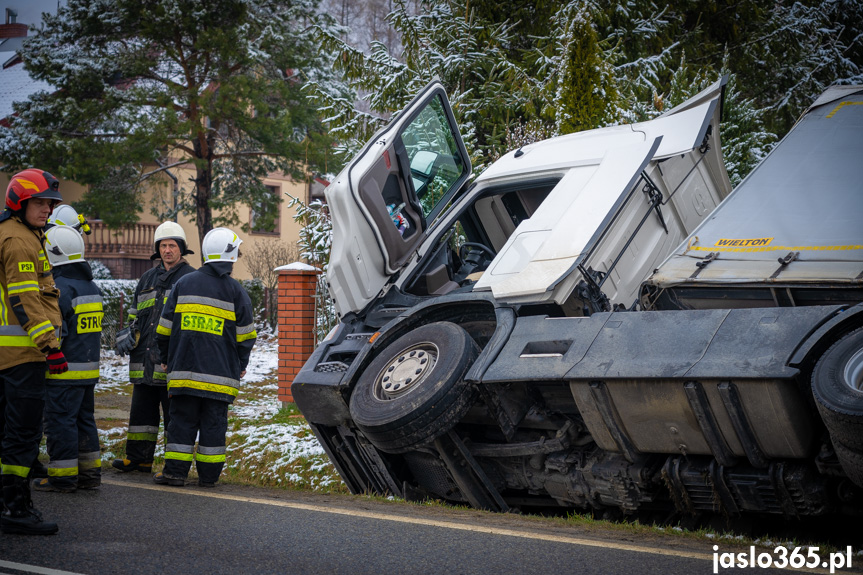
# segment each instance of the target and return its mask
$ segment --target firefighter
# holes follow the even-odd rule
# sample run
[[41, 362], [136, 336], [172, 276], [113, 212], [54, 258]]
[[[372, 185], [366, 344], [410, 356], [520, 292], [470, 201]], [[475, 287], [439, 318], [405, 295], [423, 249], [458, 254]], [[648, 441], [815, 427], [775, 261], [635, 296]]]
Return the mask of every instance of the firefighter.
[[42, 421], [45, 401], [46, 371], [53, 375], [63, 374], [69, 368], [58, 339], [61, 317], [58, 303], [59, 293], [55, 286], [44, 250], [43, 228], [53, 207], [62, 200], [59, 190], [59, 181], [50, 174], [37, 169], [27, 169], [12, 176], [6, 192], [5, 210], [0, 217], [0, 319], [0, 404], [3, 408], [3, 416], [0, 420], [2, 443], [0, 471], [5, 509], [0, 517], [0, 529], [4, 533], [43, 535], [57, 533], [57, 523], [45, 521], [32, 503], [28, 478], [33, 462], [37, 459], [42, 433]]
[[117, 333], [116, 352], [121, 355], [130, 354], [129, 375], [133, 389], [126, 445], [126, 458], [112, 461], [113, 467], [123, 472], [135, 471], [151, 472], [160, 422], [160, 405], [166, 429], [169, 421], [168, 395], [166, 375], [158, 356], [158, 349], [155, 342], [156, 329], [165, 302], [172, 287], [179, 279], [196, 270], [182, 257], [193, 252], [188, 250], [184, 231], [179, 224], [168, 221], [157, 227], [154, 237], [154, 253], [150, 259], [160, 259], [160, 264], [144, 273], [137, 285], [129, 313], [130, 326]]
[[50, 460], [47, 478], [32, 480], [31, 488], [38, 491], [72, 492], [78, 489], [97, 489], [101, 482], [101, 458], [99, 440], [94, 413], [94, 390], [99, 378], [100, 345], [103, 314], [102, 293], [94, 281], [90, 265], [84, 258], [84, 241], [78, 231], [67, 225], [54, 225], [45, 234], [46, 255], [51, 265], [55, 283], [60, 291], [60, 309], [62, 316], [61, 348], [69, 364], [69, 370], [63, 374], [47, 376], [47, 393], [45, 415], [45, 429]]
[[[157, 341], [168, 375], [168, 390], [170, 397], [170, 416], [167, 426], [167, 444], [164, 471], [153, 475], [157, 484], [183, 486], [194, 459], [200, 487], [215, 487], [225, 462], [228, 407], [237, 395], [256, 337], [250, 299], [246, 291], [230, 274], [238, 257], [241, 240], [228, 228], [215, 228], [206, 235], [202, 243], [203, 267], [181, 279], [172, 290], [157, 329]], [[199, 444], [195, 452], [196, 436]]]

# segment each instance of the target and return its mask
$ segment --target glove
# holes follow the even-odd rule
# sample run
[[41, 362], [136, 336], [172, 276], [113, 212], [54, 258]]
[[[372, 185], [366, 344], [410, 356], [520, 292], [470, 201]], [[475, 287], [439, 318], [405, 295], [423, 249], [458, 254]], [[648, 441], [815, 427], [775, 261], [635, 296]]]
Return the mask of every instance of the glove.
[[58, 375], [68, 371], [68, 364], [62, 351], [57, 350], [47, 355], [47, 361], [50, 374], [54, 375]]
[[115, 341], [115, 351], [118, 355], [123, 356], [130, 353], [137, 346], [137, 333], [133, 333], [131, 327], [126, 327], [117, 333]]

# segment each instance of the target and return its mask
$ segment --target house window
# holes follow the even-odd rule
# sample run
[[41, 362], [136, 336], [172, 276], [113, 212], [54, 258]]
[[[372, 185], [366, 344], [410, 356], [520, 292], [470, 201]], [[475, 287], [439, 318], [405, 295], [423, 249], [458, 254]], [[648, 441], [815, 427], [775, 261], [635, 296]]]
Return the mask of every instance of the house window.
[[279, 235], [280, 231], [280, 218], [281, 206], [280, 187], [266, 185], [269, 195], [256, 201], [250, 210], [250, 229], [253, 234], [274, 235]]

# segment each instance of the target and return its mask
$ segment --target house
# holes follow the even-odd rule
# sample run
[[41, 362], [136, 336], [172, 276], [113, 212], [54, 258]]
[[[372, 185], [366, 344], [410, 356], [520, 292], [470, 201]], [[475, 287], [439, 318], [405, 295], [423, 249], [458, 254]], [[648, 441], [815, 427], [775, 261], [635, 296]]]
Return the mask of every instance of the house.
[[[103, 262], [117, 279], [131, 279], [140, 277], [152, 264], [154, 230], [161, 222], [148, 211], [151, 204], [172, 206], [176, 186], [190, 181], [193, 171], [181, 168], [166, 171], [166, 176], [148, 184], [143, 203], [145, 207], [135, 225], [121, 230], [109, 230], [102, 221], [90, 214], [85, 214], [92, 230], [85, 238], [88, 259]], [[249, 225], [250, 232], [243, 232], [239, 226], [232, 227], [244, 242], [241, 252], [250, 253], [259, 243], [276, 241], [292, 245], [299, 239], [300, 225], [293, 220], [294, 210], [287, 207], [290, 201], [286, 194], [307, 202], [320, 195], [326, 182], [317, 177], [308, 183], [295, 181], [285, 174], [271, 172], [262, 183], [281, 199], [279, 215], [271, 229], [256, 227], [254, 211], [243, 205], [234, 206], [240, 222]], [[28, 33], [28, 25], [16, 21], [17, 14], [14, 9], [6, 8], [5, 23], [0, 24], [0, 125], [5, 124], [14, 113], [13, 102], [26, 99], [31, 93], [52, 89], [49, 84], [35, 80], [25, 70], [17, 53]], [[196, 253], [186, 258], [196, 267], [201, 265], [197, 226], [186, 216], [181, 215], [177, 220], [185, 231], [189, 248]], [[61, 192], [66, 203], [72, 203], [81, 198], [88, 190], [86, 186], [61, 179]], [[241, 258], [235, 267], [234, 276], [240, 279], [251, 279], [245, 260]], [[0, 166], [0, 186], [5, 189], [12, 174]], [[289, 261], [275, 261], [273, 267], [289, 263]]]

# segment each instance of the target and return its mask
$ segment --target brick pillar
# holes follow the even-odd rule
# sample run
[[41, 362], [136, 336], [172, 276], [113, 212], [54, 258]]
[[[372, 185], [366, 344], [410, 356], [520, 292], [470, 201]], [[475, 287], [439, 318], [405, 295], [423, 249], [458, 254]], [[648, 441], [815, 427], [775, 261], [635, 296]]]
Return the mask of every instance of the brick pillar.
[[278, 320], [279, 352], [278, 380], [279, 384], [278, 399], [283, 402], [293, 402], [290, 386], [294, 378], [315, 348], [315, 296], [317, 280], [320, 270], [302, 263], [295, 263], [277, 268], [279, 272], [278, 291]]

